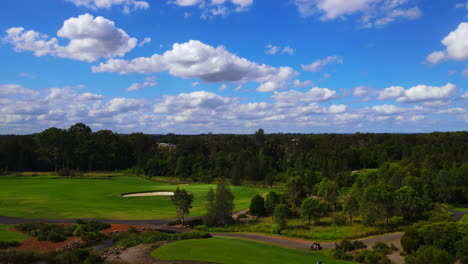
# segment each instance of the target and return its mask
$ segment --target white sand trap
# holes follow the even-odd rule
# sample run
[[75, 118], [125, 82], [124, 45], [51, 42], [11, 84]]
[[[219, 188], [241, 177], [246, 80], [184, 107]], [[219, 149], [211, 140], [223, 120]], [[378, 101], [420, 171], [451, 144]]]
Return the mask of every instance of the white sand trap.
[[174, 192], [145, 192], [143, 193], [135, 193], [122, 195], [122, 197], [134, 197], [151, 196], [170, 196], [174, 195]]

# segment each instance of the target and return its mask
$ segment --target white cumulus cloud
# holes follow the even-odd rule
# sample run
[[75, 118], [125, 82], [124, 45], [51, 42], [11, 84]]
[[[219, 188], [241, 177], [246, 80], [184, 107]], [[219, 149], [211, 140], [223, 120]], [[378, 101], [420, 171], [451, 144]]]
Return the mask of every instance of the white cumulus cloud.
[[62, 28], [57, 31], [57, 36], [70, 40], [67, 46], [61, 46], [56, 38], [50, 38], [46, 35], [32, 30], [26, 31], [24, 28], [18, 27], [11, 28], [7, 30], [7, 36], [3, 38], [4, 41], [13, 44], [15, 51], [33, 51], [36, 56], [50, 55], [59, 57], [91, 62], [98, 60], [100, 58], [109, 58], [119, 56], [123, 56], [135, 47], [137, 43], [136, 39], [129, 36], [124, 30], [115, 27], [114, 22], [100, 16], [95, 18], [89, 14], [85, 14], [77, 17], [72, 17], [65, 21]]
[[97, 66], [92, 67], [93, 72], [117, 72], [121, 74], [136, 73], [149, 74], [167, 71], [173, 76], [185, 78], [196, 78], [208, 83], [212, 83], [227, 82], [241, 84], [249, 82], [256, 82], [261, 84], [256, 90], [263, 92], [271, 91], [284, 88], [287, 82], [290, 82], [297, 73], [290, 67], [273, 67], [264, 64], [260, 65], [228, 52], [223, 46], [215, 47], [208, 45], [196, 40], [191, 40], [188, 42], [179, 44], [179, 43], [174, 44], [172, 48], [161, 55], [155, 54], [151, 57], [142, 57], [134, 59], [130, 61], [118, 59], [112, 59]]
[[455, 30], [449, 33], [441, 42], [447, 49], [443, 51], [435, 51], [430, 54], [426, 57], [426, 61], [430, 63], [435, 64], [445, 60], [453, 59], [454, 60], [461, 61], [468, 60], [468, 22], [461, 22]]
[[135, 91], [139, 90], [143, 88], [152, 87], [156, 86], [158, 84], [155, 80], [155, 77], [154, 76], [145, 78], [144, 83], [134, 83], [126, 89], [128, 92]]

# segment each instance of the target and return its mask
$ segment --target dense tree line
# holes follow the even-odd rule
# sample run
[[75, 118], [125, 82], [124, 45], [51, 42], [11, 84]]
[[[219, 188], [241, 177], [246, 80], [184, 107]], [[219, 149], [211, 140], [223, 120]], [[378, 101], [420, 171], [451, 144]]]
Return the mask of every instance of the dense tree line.
[[[147, 135], [140, 133], [124, 135], [107, 130], [93, 132], [86, 124], [78, 123], [67, 129], [51, 128], [37, 134], [20, 136], [8, 135], [0, 137], [0, 171], [55, 171], [65, 168], [78, 171], [131, 169], [134, 173], [152, 176], [174, 176], [189, 180], [210, 182], [216, 178], [225, 177], [235, 185], [245, 180], [262, 181], [270, 185], [276, 182], [285, 182], [289, 191], [289, 202], [299, 207], [306, 196], [312, 193], [325, 197], [335, 210], [342, 203], [337, 199], [350, 199], [351, 203], [356, 200], [345, 195], [355, 185], [362, 190], [359, 194], [375, 200], [386, 199], [375, 195], [399, 190], [400, 197], [415, 195], [442, 202], [467, 201], [468, 132], [460, 132], [420, 134], [293, 134], [266, 134], [260, 129], [252, 135], [216, 135], [212, 134], [198, 135]], [[353, 171], [364, 168], [380, 168], [378, 172], [359, 178]], [[395, 209], [388, 205], [385, 211], [389, 212]], [[407, 200], [408, 204], [419, 201]], [[352, 217], [352, 209], [348, 214]]]

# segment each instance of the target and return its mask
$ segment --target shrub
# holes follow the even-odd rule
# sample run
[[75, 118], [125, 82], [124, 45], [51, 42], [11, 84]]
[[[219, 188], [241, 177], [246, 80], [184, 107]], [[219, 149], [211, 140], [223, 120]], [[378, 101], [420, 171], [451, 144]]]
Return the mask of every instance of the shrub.
[[331, 213], [331, 217], [330, 215], [333, 224], [336, 225], [343, 225], [347, 224], [348, 220], [348, 218], [344, 213], [340, 212], [336, 212], [332, 214]]
[[419, 248], [420, 244], [420, 240], [417, 227], [412, 227], [408, 229], [407, 229], [401, 239], [401, 244], [404, 250], [409, 253], [416, 251]]
[[71, 170], [67, 168], [63, 168], [59, 170], [58, 169], [57, 174], [60, 176], [71, 176]]
[[415, 252], [409, 255], [405, 259], [405, 264], [451, 264], [455, 261], [454, 257], [450, 255], [447, 251], [433, 246], [422, 246]]
[[66, 238], [65, 236], [54, 231], [47, 233], [46, 237], [45, 235], [47, 241], [57, 242], [61, 242], [66, 240]]
[[138, 234], [127, 232], [121, 232], [118, 234], [112, 235], [112, 239], [117, 245], [125, 247], [132, 247], [141, 244], [151, 244], [160, 241], [180, 240], [189, 239], [195, 239], [208, 238], [212, 236], [208, 233], [200, 232], [178, 233], [172, 234], [155, 231], [145, 231]]
[[266, 215], [265, 204], [264, 198], [257, 194], [252, 199], [249, 207], [250, 211], [250, 214], [261, 217], [262, 216]]
[[376, 252], [381, 253], [387, 255], [385, 254], [390, 254], [392, 250], [390, 248], [386, 243], [379, 241], [373, 245], [373, 250]]
[[356, 240], [354, 241], [353, 242], [353, 246], [355, 250], [359, 249], [363, 249], [368, 247], [361, 241]]
[[461, 260], [463, 264], [467, 264], [468, 262], [468, 235], [462, 239], [458, 241], [454, 244], [456, 251], [456, 257], [460, 259]]
[[282, 229], [280, 225], [276, 224], [273, 224], [271, 227], [271, 232], [275, 234], [279, 234], [281, 233], [281, 229]]
[[333, 257], [340, 260], [352, 260], [352, 256], [348, 255], [345, 253], [346, 251], [342, 249], [338, 249], [338, 248], [333, 251]]
[[336, 244], [336, 248], [337, 250], [339, 249], [343, 251], [344, 252], [353, 251], [355, 248], [352, 242], [348, 240], [344, 239], [346, 240], [342, 240], [339, 244]]
[[6, 249], [12, 247], [16, 247], [22, 244], [16, 241], [0, 241], [0, 249]]
[[237, 218], [239, 221], [239, 219], [243, 219], [248, 218], [246, 214], [239, 214]]

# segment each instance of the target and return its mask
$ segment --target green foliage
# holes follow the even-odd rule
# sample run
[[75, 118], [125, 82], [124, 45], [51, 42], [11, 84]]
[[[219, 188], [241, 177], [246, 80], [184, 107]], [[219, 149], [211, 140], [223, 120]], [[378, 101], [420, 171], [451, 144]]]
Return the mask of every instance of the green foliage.
[[342, 249], [336, 249], [334, 250], [333, 251], [333, 257], [340, 260], [352, 260], [353, 258], [352, 256], [348, 255], [345, 253], [346, 251]]
[[333, 225], [343, 225], [347, 224], [348, 220], [347, 216], [342, 212], [335, 212], [330, 215]]
[[409, 253], [416, 251], [419, 248], [420, 244], [420, 239], [418, 229], [418, 227], [412, 227], [407, 229], [401, 239], [401, 244], [404, 250]]
[[267, 195], [265, 201], [265, 206], [266, 214], [268, 215], [272, 215], [276, 206], [281, 203], [280, 195], [273, 191], [270, 191]]
[[170, 241], [174, 240], [195, 239], [208, 238], [212, 236], [209, 233], [201, 232], [174, 233], [174, 234], [155, 231], [145, 231], [136, 233], [134, 232], [127, 231], [125, 232], [121, 232], [112, 235], [112, 239], [116, 245], [126, 247], [131, 247], [136, 246], [140, 244], [150, 244], [154, 243], [158, 241]]
[[205, 222], [207, 226], [225, 225], [233, 221], [232, 216], [234, 205], [234, 196], [226, 182], [225, 178], [219, 178], [218, 180], [216, 192], [214, 192], [210, 187], [207, 197], [208, 202], [207, 205], [207, 213], [205, 216]]
[[171, 198], [172, 202], [176, 207], [177, 214], [182, 223], [183, 226], [184, 224], [184, 217], [190, 213], [190, 209], [192, 208], [192, 204], [194, 195], [193, 194], [186, 191], [187, 190], [177, 188], [174, 193], [174, 194]]
[[287, 205], [283, 204], [279, 204], [275, 209], [273, 215], [274, 222], [282, 228], [286, 227], [287, 222], [287, 218], [289, 217], [291, 213], [290, 210]]
[[379, 241], [373, 245], [373, 250], [376, 252], [381, 253], [386, 255], [391, 253], [392, 251], [390, 247], [386, 244], [386, 243]]
[[266, 215], [265, 205], [265, 201], [264, 198], [257, 194], [252, 199], [249, 208], [251, 216], [252, 215], [261, 217]]
[[454, 243], [455, 251], [456, 249], [456, 257], [461, 260], [463, 264], [467, 264], [468, 262], [468, 235], [464, 235], [466, 236], [462, 239]]
[[94, 220], [87, 222], [81, 220], [77, 220], [77, 222], [71, 226], [67, 226], [52, 224], [38, 223], [34, 223], [22, 224], [16, 225], [16, 229], [20, 231], [28, 234], [35, 237], [40, 241], [45, 241], [60, 242], [66, 240], [67, 237], [75, 235], [81, 237], [85, 241], [92, 243], [98, 242], [104, 239], [106, 237], [100, 231], [110, 228], [110, 224], [94, 221]]
[[303, 218], [308, 219], [309, 224], [312, 218], [315, 221], [319, 219], [320, 217], [324, 216], [324, 212], [322, 211], [323, 207], [323, 202], [318, 199], [312, 198], [307, 198], [302, 202], [301, 209], [301, 214]]
[[415, 190], [407, 186], [405, 186], [396, 191], [395, 196], [395, 200], [396, 206], [399, 210], [401, 215], [408, 221], [415, 220], [421, 217], [427, 208], [427, 201], [425, 201], [421, 198], [421, 194], [417, 193]]
[[16, 247], [20, 245], [21, 245], [21, 243], [17, 241], [0, 241], [0, 249], [6, 249], [12, 247]]
[[16, 264], [35, 263], [67, 264], [99, 264], [105, 262], [97, 254], [90, 250], [82, 249], [76, 249], [69, 251], [58, 251], [46, 253], [40, 253], [20, 251], [9, 250], [5, 251], [0, 254], [0, 263]]
[[453, 264], [456, 259], [446, 251], [433, 246], [422, 246], [415, 252], [409, 255], [405, 259], [405, 264]]
[[420, 240], [423, 245], [427, 245], [434, 246], [438, 248], [443, 249], [450, 253], [450, 254], [455, 255], [455, 249], [454, 244], [458, 241], [463, 239], [468, 233], [468, 225], [454, 222], [442, 222], [438, 223], [428, 224], [421, 227], [418, 232], [419, 234]]

